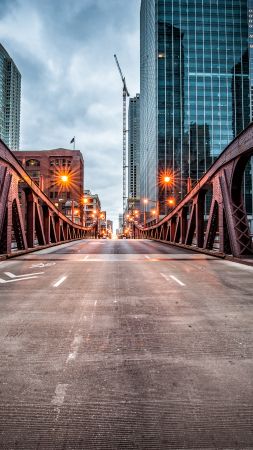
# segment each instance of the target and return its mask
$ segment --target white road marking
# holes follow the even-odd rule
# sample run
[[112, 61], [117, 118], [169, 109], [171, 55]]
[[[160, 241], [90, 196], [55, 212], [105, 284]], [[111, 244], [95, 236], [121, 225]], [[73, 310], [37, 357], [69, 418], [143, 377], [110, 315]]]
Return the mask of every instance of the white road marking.
[[170, 281], [168, 277], [163, 273], [160, 273], [161, 276], [167, 280], [165, 281]]
[[55, 393], [55, 394], [52, 399], [51, 403], [56, 406], [58, 407], [62, 406], [63, 403], [65, 398], [66, 392], [68, 385], [69, 384], [59, 384], [56, 386]]
[[71, 352], [69, 354], [66, 362], [68, 363], [69, 362], [75, 360], [78, 352], [79, 347], [82, 341], [82, 336], [80, 335], [76, 335], [73, 342], [71, 346]]
[[146, 260], [147, 259], [151, 259], [150, 258], [148, 255], [145, 255]]
[[44, 274], [44, 272], [36, 273], [24, 274], [20, 275], [16, 275], [10, 272], [4, 272], [4, 273], [7, 277], [11, 278], [10, 280], [6, 280], [2, 278], [0, 278], [0, 283], [3, 284], [12, 282], [23, 281], [27, 280], [34, 279], [38, 278], [38, 275], [40, 275]]
[[88, 259], [89, 255], [88, 255], [84, 257], [83, 261], [86, 261]]
[[53, 287], [58, 287], [59, 286], [66, 280], [67, 276], [64, 276], [54, 284]]
[[56, 264], [55, 262], [50, 262], [46, 263], [43, 263], [35, 264], [29, 267], [32, 268], [39, 268], [48, 267], [52, 266]]
[[172, 275], [170, 275], [170, 278], [174, 280], [176, 282], [181, 286], [185, 286], [185, 284], [179, 280], [179, 279]]
[[35, 273], [25, 274], [19, 275], [15, 275], [12, 273], [8, 272], [4, 272], [4, 274], [10, 278], [14, 279], [17, 278], [23, 278], [32, 276], [36, 276], [44, 274], [44, 272]]
[[172, 275], [169, 275], [169, 277], [164, 274], [165, 273], [160, 273], [161, 276], [167, 280], [165, 281], [170, 281], [170, 278], [176, 282], [181, 286], [185, 286], [186, 285], [179, 280], [179, 279]]
[[36, 279], [39, 277], [35, 276], [30, 276], [32, 277], [21, 278], [17, 278], [9, 280], [5, 280], [1, 278], [0, 279], [0, 283], [2, 284], [15, 282], [28, 280], [32, 279]]

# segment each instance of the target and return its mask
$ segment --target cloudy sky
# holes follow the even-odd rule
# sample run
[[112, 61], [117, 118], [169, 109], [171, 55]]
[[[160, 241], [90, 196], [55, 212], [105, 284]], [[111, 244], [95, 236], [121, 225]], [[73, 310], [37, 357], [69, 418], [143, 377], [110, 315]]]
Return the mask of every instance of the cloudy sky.
[[122, 210], [122, 122], [121, 82], [112, 54], [117, 54], [127, 81], [129, 92], [134, 96], [139, 90], [139, 18], [140, 0], [0, 0], [0, 41], [14, 60], [22, 75], [21, 134], [20, 150], [34, 149], [71, 148], [70, 139], [76, 135], [76, 148], [81, 150], [85, 159], [85, 188], [99, 194], [102, 202], [102, 207], [108, 211], [108, 216], [117, 222], [118, 215]]

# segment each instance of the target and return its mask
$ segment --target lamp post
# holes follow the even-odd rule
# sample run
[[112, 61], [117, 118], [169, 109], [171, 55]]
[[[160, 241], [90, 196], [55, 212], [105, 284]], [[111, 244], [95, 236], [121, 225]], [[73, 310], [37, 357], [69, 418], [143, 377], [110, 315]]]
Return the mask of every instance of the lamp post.
[[[165, 174], [164, 179], [163, 177], [163, 182], [165, 186], [165, 199], [166, 199], [167, 199], [168, 192], [168, 186], [173, 186], [174, 182], [173, 176], [169, 174]], [[167, 204], [166, 200], [165, 201], [165, 215], [167, 215]]]
[[83, 198], [84, 212], [84, 216], [83, 225], [86, 226], [86, 213], [87, 215], [86, 207], [89, 201], [89, 200], [88, 198], [84, 196]]
[[[66, 186], [70, 185], [69, 184], [69, 175], [65, 174], [67, 173], [62, 173], [64, 174], [59, 175], [59, 179], [60, 183], [65, 185]], [[74, 221], [74, 201], [72, 198], [71, 203], [71, 219], [73, 223]]]
[[156, 215], [159, 214], [159, 208], [156, 206], [158, 206], [158, 202], [155, 200], [153, 200], [145, 198], [143, 199], [144, 207], [144, 226], [146, 226], [146, 206], [149, 202], [154, 203], [155, 203], [156, 207], [155, 213]]
[[144, 228], [146, 225], [146, 206], [148, 203], [148, 199], [144, 198], [146, 199], [143, 199], [144, 207]]

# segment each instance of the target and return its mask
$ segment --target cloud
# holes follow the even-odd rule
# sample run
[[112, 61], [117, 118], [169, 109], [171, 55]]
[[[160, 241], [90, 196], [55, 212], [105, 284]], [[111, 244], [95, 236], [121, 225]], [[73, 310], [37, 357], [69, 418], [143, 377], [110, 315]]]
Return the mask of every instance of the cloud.
[[122, 116], [121, 81], [113, 57], [116, 51], [132, 95], [139, 91], [139, 0], [72, 0], [15, 0], [11, 1], [0, 0], [2, 15], [0, 19], [0, 40], [17, 65], [22, 75], [21, 136], [21, 149], [46, 149], [62, 147], [70, 148], [70, 140], [75, 134], [78, 148], [82, 151], [85, 159], [85, 187], [99, 194], [103, 207], [114, 221], [122, 211]]

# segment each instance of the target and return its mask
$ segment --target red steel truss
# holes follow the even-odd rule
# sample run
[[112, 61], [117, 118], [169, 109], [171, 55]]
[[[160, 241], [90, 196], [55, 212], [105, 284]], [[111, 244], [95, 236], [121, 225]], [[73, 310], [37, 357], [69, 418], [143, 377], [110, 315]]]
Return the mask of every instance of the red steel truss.
[[28, 251], [36, 246], [46, 246], [60, 242], [71, 240], [79, 239], [95, 233], [95, 229], [85, 227], [75, 224], [64, 216], [32, 180], [6, 145], [0, 139], [0, 254], [10, 254], [15, 250]]
[[[134, 224], [134, 238], [146, 238], [169, 242], [183, 247], [192, 248], [212, 254], [217, 251], [224, 255], [231, 255], [235, 257], [241, 257], [252, 254], [252, 242], [242, 189], [245, 167], [253, 153], [253, 124], [251, 124], [232, 141], [197, 184], [171, 212], [159, 222], [152, 226], [146, 227]], [[207, 213], [206, 206], [207, 192], [211, 201], [210, 206]]]

